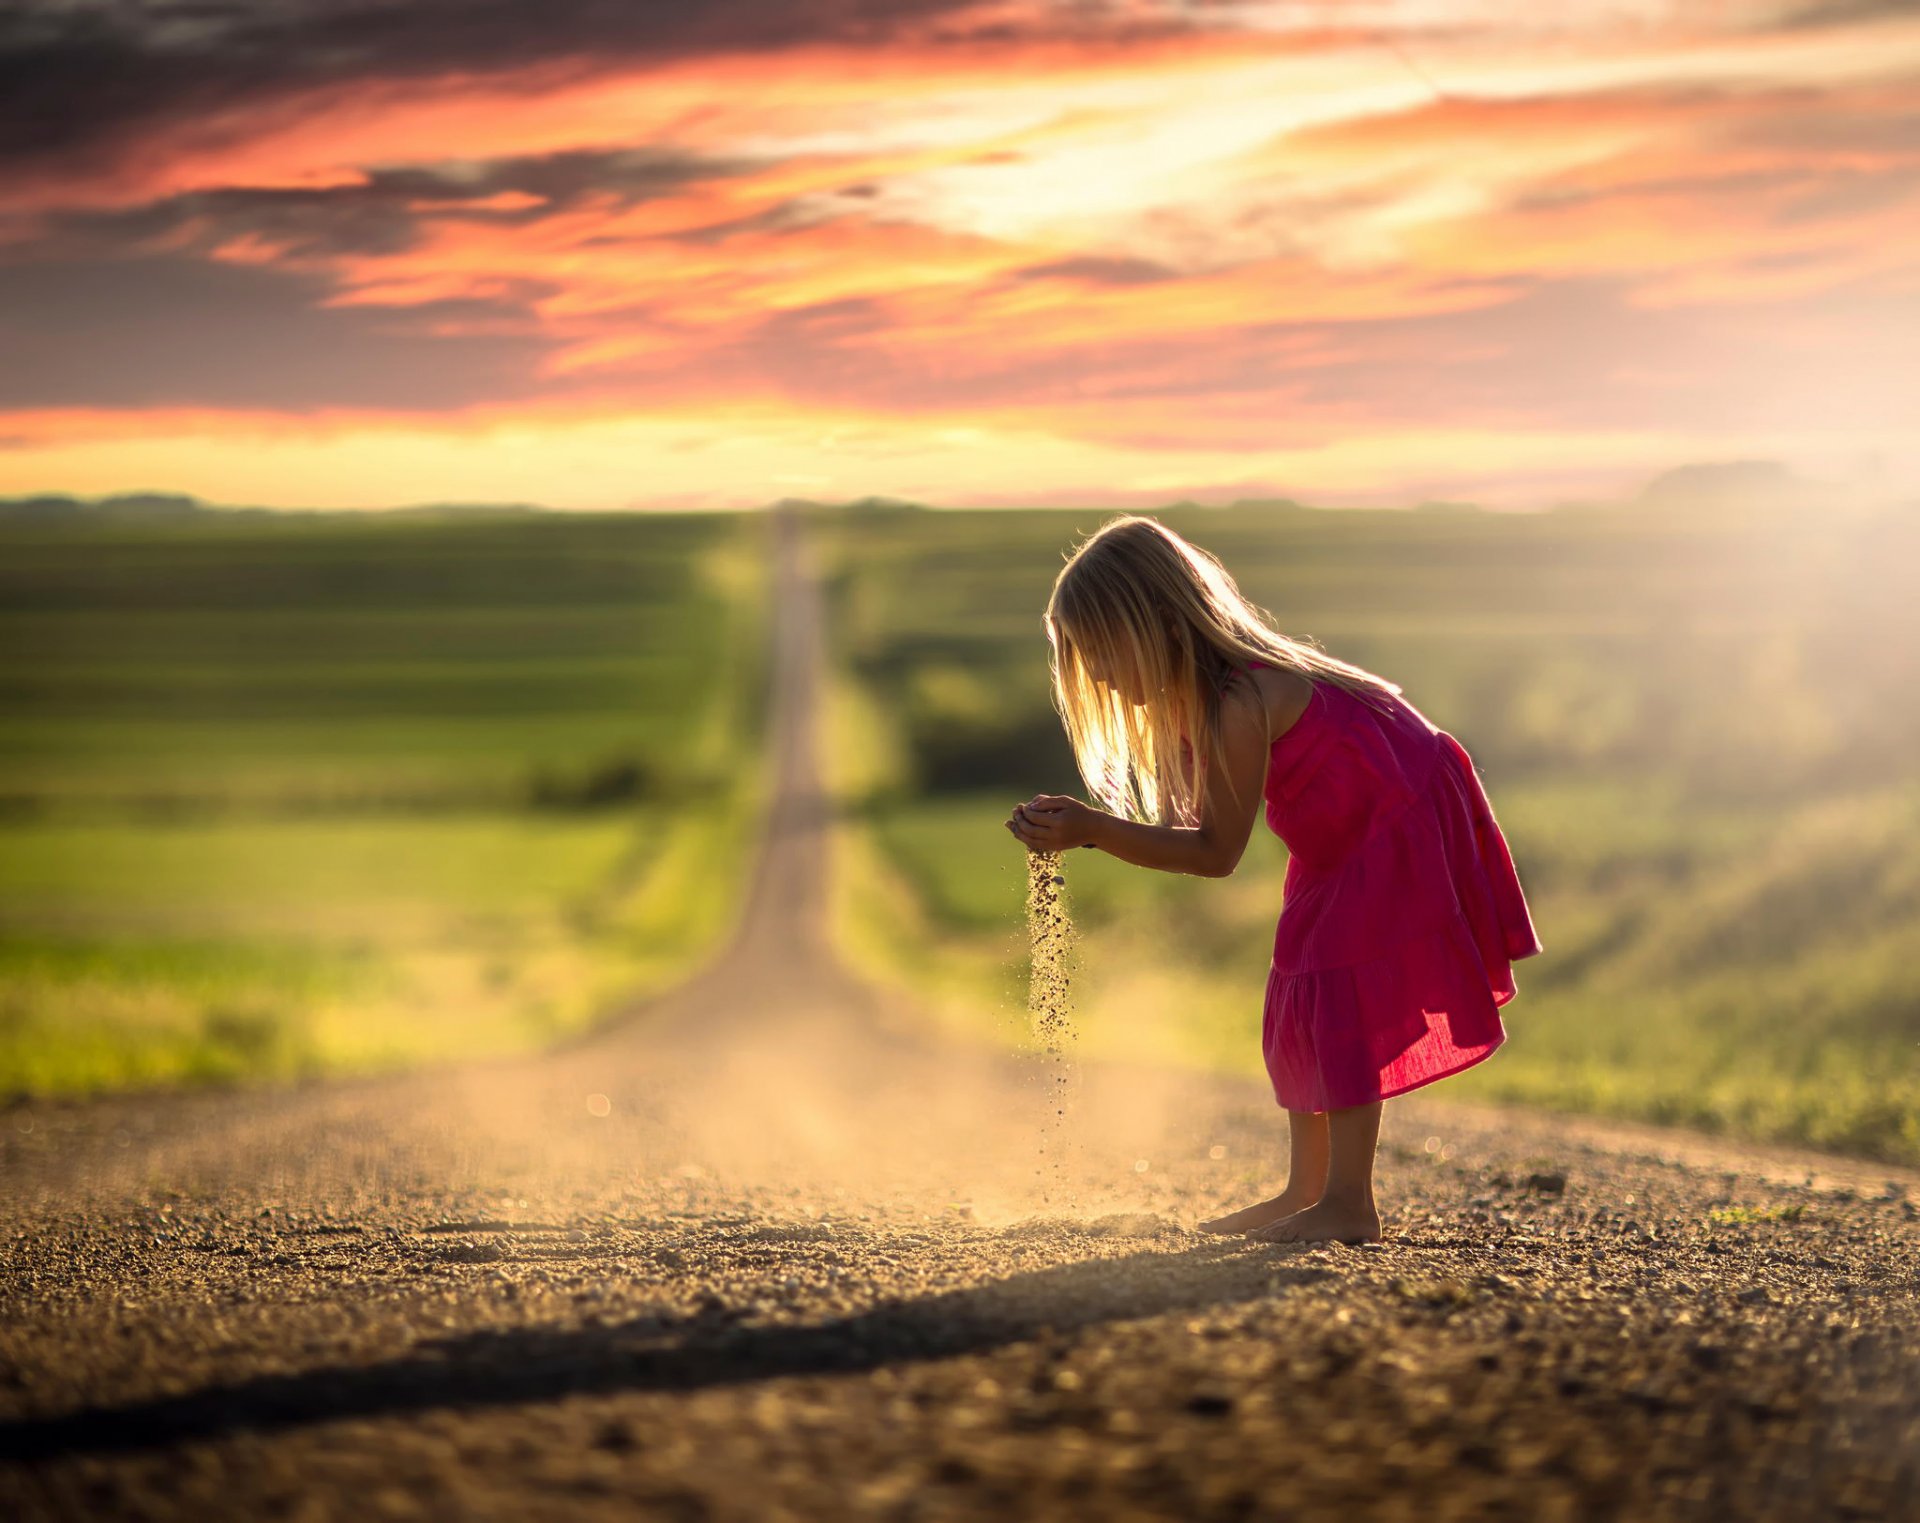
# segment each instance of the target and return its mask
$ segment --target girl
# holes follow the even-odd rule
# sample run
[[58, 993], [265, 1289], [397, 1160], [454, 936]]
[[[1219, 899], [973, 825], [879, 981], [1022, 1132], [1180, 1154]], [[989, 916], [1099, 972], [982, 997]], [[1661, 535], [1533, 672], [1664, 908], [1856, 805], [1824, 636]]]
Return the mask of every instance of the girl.
[[1542, 951], [1506, 843], [1467, 751], [1401, 697], [1398, 685], [1278, 633], [1214, 557], [1147, 516], [1115, 518], [1076, 550], [1057, 578], [1045, 615], [1055, 698], [1084, 780], [1108, 813], [1069, 797], [1041, 795], [1015, 808], [1006, 825], [1032, 851], [1094, 846], [1137, 866], [1215, 877], [1231, 874], [1244, 852], [1259, 804], [1289, 853], [1264, 1000], [1263, 1049], [1275, 1096], [1290, 1118], [1290, 1178], [1279, 1196], [1201, 1225], [1271, 1241], [1375, 1241], [1381, 1236], [1372, 1178], [1382, 1101], [1483, 1061], [1506, 1039], [1499, 1011], [1517, 992], [1510, 962]]

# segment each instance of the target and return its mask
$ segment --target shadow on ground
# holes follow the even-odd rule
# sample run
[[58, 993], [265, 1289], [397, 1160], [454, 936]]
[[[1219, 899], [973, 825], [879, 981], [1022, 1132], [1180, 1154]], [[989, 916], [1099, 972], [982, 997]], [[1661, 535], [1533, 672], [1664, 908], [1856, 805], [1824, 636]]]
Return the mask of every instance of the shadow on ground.
[[1277, 1263], [1275, 1253], [1236, 1242], [1209, 1243], [1172, 1253], [1144, 1252], [1046, 1268], [955, 1291], [881, 1303], [860, 1313], [812, 1325], [752, 1326], [738, 1309], [709, 1292], [694, 1312], [651, 1315], [603, 1326], [514, 1328], [417, 1343], [407, 1357], [370, 1365], [259, 1378], [146, 1402], [0, 1425], [0, 1460], [48, 1459], [71, 1454], [120, 1452], [340, 1420], [495, 1407], [632, 1391], [681, 1391], [798, 1375], [849, 1374], [978, 1352], [1112, 1322], [1263, 1299], [1329, 1278], [1331, 1270]]

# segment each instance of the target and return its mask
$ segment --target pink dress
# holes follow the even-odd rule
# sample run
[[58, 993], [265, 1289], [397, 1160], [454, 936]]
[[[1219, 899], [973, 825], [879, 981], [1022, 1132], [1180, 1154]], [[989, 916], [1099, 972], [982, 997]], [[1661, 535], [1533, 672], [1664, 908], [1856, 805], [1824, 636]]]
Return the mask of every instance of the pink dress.
[[1313, 678], [1313, 694], [1302, 716], [1271, 745], [1263, 791], [1267, 823], [1290, 851], [1264, 1004], [1263, 1049], [1278, 1103], [1290, 1110], [1321, 1111], [1362, 1105], [1428, 1084], [1486, 1059], [1506, 1038], [1499, 1011], [1517, 993], [1511, 962], [1542, 951], [1507, 845], [1473, 763], [1460, 743], [1399, 697], [1380, 692], [1391, 717], [1337, 685]]

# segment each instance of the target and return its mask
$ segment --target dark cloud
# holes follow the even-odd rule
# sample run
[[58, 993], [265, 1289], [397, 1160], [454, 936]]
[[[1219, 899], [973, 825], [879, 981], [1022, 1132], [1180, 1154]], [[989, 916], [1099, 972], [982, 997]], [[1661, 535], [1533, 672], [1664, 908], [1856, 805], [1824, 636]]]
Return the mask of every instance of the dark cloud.
[[1173, 434], [1182, 406], [1222, 392], [1275, 391], [1308, 383], [1292, 364], [1297, 353], [1347, 325], [1275, 325], [1187, 336], [1125, 337], [1093, 345], [1077, 340], [1051, 352], [1028, 349], [1002, 354], [990, 342], [936, 346], [915, 343], [911, 328], [900, 328], [882, 296], [837, 300], [765, 315], [734, 336], [715, 336], [697, 352], [676, 352], [664, 363], [644, 358], [602, 373], [601, 380], [639, 402], [705, 394], [760, 394], [772, 389], [798, 403], [888, 414], [1056, 406], [1132, 399], [1168, 402]]
[[[82, 0], [5, 0], [0, 5], [0, 174], [30, 165], [110, 163], [123, 145], [143, 132], [307, 89], [363, 80], [427, 80], [451, 72], [493, 73], [543, 66], [543, 83], [554, 84], [571, 63], [582, 78], [633, 64], [735, 52], [772, 52], [824, 42], [878, 46], [900, 41], [977, 45], [981, 36], [966, 20], [976, 0], [474, 0]], [[1055, 10], [1037, 6], [1034, 28], [1022, 35], [1133, 37], [1189, 30], [1180, 18], [1144, 23], [1116, 0]]]
[[523, 321], [512, 307], [479, 301], [440, 302], [406, 309], [319, 307], [331, 288], [324, 280], [255, 266], [219, 265], [182, 257], [70, 260], [0, 267], [0, 348], [9, 360], [0, 370], [0, 408], [71, 406], [134, 407], [172, 405], [297, 410], [326, 405], [405, 411], [442, 409], [505, 396], [533, 399], [542, 393], [532, 370], [551, 343], [538, 335], [451, 336], [423, 331], [431, 325], [450, 322], [512, 326]]
[[637, 150], [571, 152], [473, 163], [368, 170], [365, 184], [308, 189], [236, 188], [187, 192], [126, 210], [57, 212], [44, 220], [31, 243], [15, 251], [0, 249], [0, 263], [113, 254], [164, 238], [187, 226], [198, 229], [192, 247], [209, 248], [250, 233], [284, 249], [296, 263], [348, 255], [383, 255], [401, 251], [415, 243], [419, 217], [505, 194], [538, 197], [541, 204], [463, 213], [492, 222], [520, 224], [555, 215], [586, 198], [618, 208], [682, 190], [692, 184], [752, 171], [756, 164]]
[[1914, 0], [1820, 0], [1816, 3], [1787, 8], [1764, 24], [1764, 29], [1799, 30], [1846, 26], [1892, 19], [1913, 19], [1915, 14]]
[[[1844, 220], [1910, 201], [1920, 187], [1920, 102], [1902, 102], [1903, 108], [1876, 110], [1871, 101], [1835, 101], [1827, 91], [1775, 90], [1741, 101], [1731, 92], [1694, 93], [1678, 104], [1732, 105], [1751, 113], [1753, 99], [1764, 102], [1766, 115], [1749, 115], [1723, 123], [1704, 111], [1698, 141], [1668, 153], [1655, 172], [1595, 184], [1542, 182], [1510, 197], [1510, 212], [1553, 214], [1576, 207], [1662, 196], [1700, 206], [1713, 201], [1761, 200], [1780, 221]], [[1907, 163], [1863, 168], [1847, 162], [1853, 157], [1904, 158]], [[1782, 162], [1755, 164], [1761, 154], [1777, 156]], [[1732, 157], [1739, 166], [1730, 169], [1718, 161]]]
[[[1804, 176], [1791, 200], [1781, 207], [1776, 217], [1782, 224], [1799, 223], [1833, 224], [1853, 220], [1868, 222], [1879, 213], [1896, 212], [1912, 222], [1910, 208], [1920, 204], [1920, 167], [1899, 171], [1831, 170], [1823, 174]], [[1909, 265], [1920, 262], [1910, 257]]]
[[1084, 256], [1064, 259], [1027, 267], [1017, 272], [1015, 278], [1021, 280], [1053, 278], [1078, 279], [1092, 284], [1115, 286], [1149, 284], [1174, 278], [1177, 272], [1156, 262], [1142, 258], [1099, 256]]
[[1298, 372], [1305, 399], [1409, 423], [1650, 431], [1898, 427], [1920, 382], [1920, 367], [1902, 338], [1920, 318], [1920, 293], [1897, 297], [1852, 290], [1798, 296], [1786, 312], [1765, 302], [1653, 308], [1632, 303], [1638, 276], [1570, 276], [1533, 279], [1509, 301], [1467, 310], [1338, 326], [1338, 337], [1353, 349], [1353, 359]]
[[835, 213], [821, 205], [809, 206], [797, 201], [785, 201], [746, 215], [717, 222], [656, 234], [658, 241], [689, 246], [715, 246], [744, 235], [782, 235], [832, 219]]
[[1248, 445], [1268, 439], [1292, 417], [1366, 418], [1381, 426], [1714, 431], [1800, 426], [1900, 427], [1920, 374], [1900, 336], [1920, 319], [1920, 293], [1900, 301], [1843, 293], [1799, 298], [1791, 331], [1778, 333], [1765, 305], [1658, 309], [1632, 305], [1633, 280], [1621, 276], [1501, 282], [1507, 300], [1454, 312], [1355, 321], [1251, 323], [1236, 330], [1073, 344], [1054, 353], [997, 354], [991, 344], [925, 349], [894, 328], [883, 300], [845, 300], [769, 315], [739, 336], [657, 365], [646, 361], [601, 373], [599, 380], [640, 402], [697, 394], [763, 393], [771, 387], [798, 402], [888, 414], [1085, 406], [1094, 418], [1103, 404], [1164, 403], [1164, 427], [1146, 424], [1136, 408], [1123, 423], [1129, 443], [1148, 448], [1191, 448], [1194, 413], [1225, 423], [1219, 400], [1245, 418]]
[[1920, 161], [1920, 95], [1908, 82], [1900, 82], [1884, 94], [1862, 90], [1837, 100], [1830, 92], [1813, 90], [1769, 92], [1767, 115], [1741, 123], [1732, 140], [1760, 147], [1802, 152], [1823, 152], [1837, 156], [1858, 154], [1904, 156]]

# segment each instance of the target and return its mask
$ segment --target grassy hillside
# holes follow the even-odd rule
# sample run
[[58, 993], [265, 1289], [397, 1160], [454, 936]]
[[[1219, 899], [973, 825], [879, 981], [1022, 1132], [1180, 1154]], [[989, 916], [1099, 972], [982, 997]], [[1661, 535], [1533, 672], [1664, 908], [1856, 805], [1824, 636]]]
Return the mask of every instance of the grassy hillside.
[[[1668, 501], [1520, 517], [1454, 509], [1371, 513], [1274, 506], [1170, 510], [1160, 516], [1218, 554], [1285, 631], [1385, 674], [1474, 754], [1513, 849], [1547, 951], [1520, 964], [1506, 1050], [1443, 1091], [1676, 1121], [1920, 1162], [1920, 704], [1920, 527], [1913, 512], [1839, 515]], [[818, 517], [833, 564], [836, 778], [846, 812], [835, 913], [848, 949], [872, 970], [929, 992], [956, 1026], [1017, 1035], [1024, 991], [1021, 850], [1000, 824], [1012, 803], [1040, 790], [1084, 793], [1049, 703], [1040, 610], [1064, 555], [1106, 513], [956, 513], [877, 508]], [[1089, 851], [1068, 863], [1084, 961], [1076, 986], [1084, 1050], [1259, 1070], [1259, 1005], [1286, 854], [1262, 825], [1240, 871], [1225, 881], [1152, 874]]]
[[[384, 1067], [448, 1054], [513, 1051], [583, 1027], [618, 998], [674, 978], [710, 948], [729, 920], [760, 795], [765, 524], [749, 517], [524, 514], [290, 515], [208, 512], [141, 520], [82, 514], [0, 528], [0, 1090], [73, 1091], [130, 1084]], [[737, 868], [716, 878], [703, 865], [718, 858]]]

